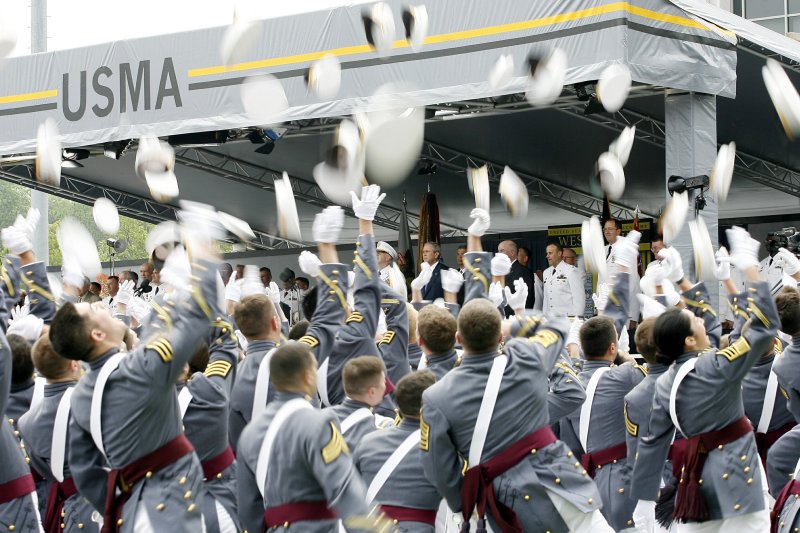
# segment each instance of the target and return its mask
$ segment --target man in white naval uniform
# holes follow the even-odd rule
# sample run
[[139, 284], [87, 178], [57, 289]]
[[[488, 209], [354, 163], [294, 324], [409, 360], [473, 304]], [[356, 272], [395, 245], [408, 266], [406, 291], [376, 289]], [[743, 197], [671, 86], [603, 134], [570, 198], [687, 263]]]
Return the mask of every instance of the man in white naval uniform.
[[557, 243], [551, 243], [546, 248], [546, 255], [549, 266], [543, 273], [543, 312], [552, 316], [582, 316], [585, 304], [585, 293], [581, 277], [577, 268], [563, 261], [563, 247]]
[[[605, 246], [605, 253], [607, 268], [606, 276], [598, 275], [598, 286], [603, 282], [613, 287], [613, 279], [616, 275], [618, 271], [618, 266], [616, 262], [615, 249], [615, 244], [621, 235], [622, 229], [622, 225], [620, 221], [615, 219], [609, 219], [604, 222], [603, 231], [604, 237], [609, 244]], [[639, 303], [638, 298], [632, 297], [630, 301], [629, 317], [630, 321], [628, 329], [633, 329], [636, 327], [639, 315]], [[635, 295], [638, 291], [639, 283], [640, 278], [637, 269], [633, 268], [629, 274], [631, 295]]]

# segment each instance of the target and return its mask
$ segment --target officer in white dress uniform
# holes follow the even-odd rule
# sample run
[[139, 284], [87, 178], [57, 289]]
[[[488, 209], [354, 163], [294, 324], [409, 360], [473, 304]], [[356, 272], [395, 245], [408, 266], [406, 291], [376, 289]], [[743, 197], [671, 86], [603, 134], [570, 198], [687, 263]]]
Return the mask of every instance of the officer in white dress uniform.
[[770, 255], [759, 262], [758, 271], [766, 281], [773, 297], [783, 288], [782, 278], [783, 274], [783, 262], [777, 259], [776, 255], [780, 247], [788, 247], [788, 239], [783, 235], [771, 233], [767, 235], [764, 244], [769, 254]]
[[544, 291], [543, 306], [543, 313], [554, 316], [582, 316], [585, 304], [585, 294], [581, 277], [577, 268], [563, 261], [563, 247], [557, 243], [550, 243], [546, 248], [546, 255], [549, 266], [543, 273], [543, 287]]
[[[606, 240], [609, 244], [605, 246], [605, 252], [607, 267], [607, 272], [606, 276], [602, 276], [598, 275], [598, 286], [602, 283], [613, 285], [613, 279], [617, 273], [618, 269], [616, 262], [614, 247], [617, 240], [621, 235], [622, 226], [620, 221], [615, 219], [609, 219], [605, 221], [603, 228], [603, 234]], [[630, 320], [629, 329], [635, 328], [639, 315], [639, 303], [638, 298], [632, 297], [630, 300], [629, 316]], [[639, 276], [637, 271], [634, 267], [630, 273], [630, 286], [631, 294], [634, 295], [638, 292], [639, 282]]]

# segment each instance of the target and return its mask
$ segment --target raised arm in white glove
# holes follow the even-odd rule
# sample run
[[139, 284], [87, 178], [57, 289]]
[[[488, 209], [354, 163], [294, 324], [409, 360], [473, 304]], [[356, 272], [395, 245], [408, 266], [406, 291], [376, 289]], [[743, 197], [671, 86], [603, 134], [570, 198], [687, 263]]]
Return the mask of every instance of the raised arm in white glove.
[[411, 283], [411, 289], [417, 291], [421, 291], [425, 285], [429, 282], [432, 276], [433, 272], [431, 267], [428, 263], [424, 262], [421, 265], [419, 274]]
[[298, 263], [301, 270], [310, 276], [314, 277], [318, 277], [320, 273], [320, 267], [322, 263], [317, 255], [308, 251], [302, 251], [298, 258]]
[[644, 294], [641, 293], [636, 296], [639, 300], [643, 320], [652, 317], [656, 317], [663, 313], [667, 308], [654, 299]]
[[[17, 313], [17, 317], [11, 319], [6, 333], [19, 335], [25, 339], [30, 343], [34, 343], [40, 336], [44, 323], [42, 319], [34, 315], [28, 314], [21, 315]], [[14, 314], [14, 310], [12, 310], [12, 318]], [[20, 309], [18, 305], [15, 309]]]
[[715, 255], [717, 262], [717, 267], [715, 271], [715, 275], [718, 280], [723, 282], [729, 280], [731, 275], [730, 266], [730, 257], [727, 250], [724, 246], [721, 246]]
[[511, 260], [506, 254], [502, 253], [496, 253], [491, 261], [491, 272], [492, 276], [505, 276], [509, 274], [511, 269]]
[[740, 227], [736, 226], [725, 231], [728, 238], [728, 242], [731, 248], [730, 253], [730, 260], [737, 268], [743, 271], [751, 267], [757, 267], [759, 263], [758, 254], [760, 247], [760, 243], [754, 239], [752, 239], [747, 231]]
[[783, 261], [783, 271], [791, 276], [793, 276], [799, 272], [800, 272], [800, 260], [791, 252], [785, 248], [780, 248], [778, 254], [777, 252], [776, 257], [780, 257]]
[[120, 284], [117, 295], [115, 297], [117, 304], [122, 304], [127, 306], [131, 301], [135, 288], [135, 284], [133, 280], [125, 280]]
[[512, 308], [515, 312], [524, 310], [529, 290], [527, 285], [521, 277], [514, 281], [515, 293], [511, 293], [510, 287], [505, 287], [504, 290], [507, 305]]
[[264, 286], [261, 281], [258, 267], [255, 265], [246, 265], [244, 271], [243, 282], [241, 288], [241, 296], [243, 297], [258, 294], [264, 294]]
[[492, 303], [495, 307], [499, 307], [503, 305], [504, 299], [504, 289], [503, 285], [499, 282], [495, 282], [490, 284], [489, 289], [487, 296]]
[[474, 208], [470, 214], [470, 218], [474, 219], [473, 223], [469, 226], [468, 231], [469, 234], [479, 237], [483, 236], [490, 226], [490, 215], [485, 209], [479, 208]]
[[451, 293], [458, 293], [464, 282], [464, 279], [461, 273], [455, 269], [452, 268], [448, 269], [444, 269], [440, 272], [443, 291]]
[[369, 185], [362, 188], [360, 200], [353, 191], [350, 191], [353, 211], [357, 218], [369, 221], [373, 221], [378, 208], [382, 200], [385, 198], [386, 194], [382, 193], [379, 185]]
[[662, 265], [667, 269], [667, 279], [673, 282], [678, 282], [684, 278], [684, 273], [681, 256], [677, 249], [672, 247], [668, 248], [664, 248], [658, 252], [658, 256], [662, 261]]
[[329, 206], [315, 216], [314, 222], [312, 228], [313, 237], [316, 242], [334, 244], [338, 241], [338, 238], [344, 223], [344, 210], [339, 206]]
[[629, 270], [635, 269], [637, 267], [639, 252], [638, 244], [641, 236], [639, 232], [634, 230], [624, 237], [618, 238], [615, 248], [615, 255], [617, 263], [621, 266]]

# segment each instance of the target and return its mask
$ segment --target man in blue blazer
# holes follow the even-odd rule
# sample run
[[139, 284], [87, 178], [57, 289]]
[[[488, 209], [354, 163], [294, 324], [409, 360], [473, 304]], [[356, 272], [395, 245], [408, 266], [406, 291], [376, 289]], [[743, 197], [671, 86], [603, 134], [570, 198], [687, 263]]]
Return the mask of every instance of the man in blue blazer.
[[450, 268], [443, 264], [440, 259], [441, 255], [441, 249], [439, 244], [434, 242], [426, 242], [423, 247], [423, 261], [429, 264], [433, 272], [430, 281], [423, 287], [422, 292], [423, 299], [431, 301], [444, 296], [441, 281], [441, 270]]

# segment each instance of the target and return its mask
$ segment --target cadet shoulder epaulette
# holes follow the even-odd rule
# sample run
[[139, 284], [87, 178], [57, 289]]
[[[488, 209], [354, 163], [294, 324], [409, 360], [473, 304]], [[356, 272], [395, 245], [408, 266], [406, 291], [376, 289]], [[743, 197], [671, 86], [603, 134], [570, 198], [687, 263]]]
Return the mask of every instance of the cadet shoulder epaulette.
[[750, 346], [744, 336], [742, 336], [730, 346], [722, 350], [719, 350], [715, 353], [719, 356], [722, 356], [732, 362], [750, 351]]
[[359, 266], [368, 279], [371, 280], [373, 275], [371, 270], [359, 255], [358, 250], [356, 250], [354, 254], [354, 258], [353, 262], [358, 266]]
[[624, 404], [624, 416], [626, 428], [627, 432], [633, 437], [638, 437], [638, 425], [631, 421], [628, 415], [628, 404], [627, 400]]
[[341, 433], [336, 425], [332, 420], [329, 422], [332, 434], [330, 441], [325, 445], [321, 451], [324, 463], [329, 464], [338, 458], [342, 453], [349, 454], [349, 449]]
[[562, 361], [563, 362], [560, 362], [556, 363], [556, 367], [560, 368], [561, 369], [568, 374], [572, 375], [573, 377], [578, 378], [578, 376], [574, 369], [572, 368], [566, 363]]
[[748, 302], [747, 311], [751, 313], [757, 317], [762, 323], [765, 327], [770, 328], [770, 322], [759, 308], [755, 304], [755, 302], [753, 298], [748, 297]]
[[[488, 294], [489, 286], [489, 281], [478, 268], [472, 266], [472, 263], [465, 256], [463, 264], [466, 270], [471, 273], [473, 277], [482, 283], [483, 287], [483, 292]], [[480, 258], [475, 258], [475, 263], [480, 262]]]
[[172, 362], [174, 351], [170, 341], [164, 338], [160, 338], [146, 345], [146, 349], [155, 351], [164, 363]]
[[789, 396], [787, 392], [783, 387], [779, 387], [780, 390], [785, 399], [788, 400], [789, 398]]
[[542, 347], [547, 348], [559, 340], [559, 336], [555, 332], [548, 330], [543, 330], [536, 333], [530, 340], [530, 342], [536, 343], [541, 345]]
[[360, 312], [356, 311], [353, 311], [348, 317], [345, 322], [346, 324], [348, 323], [355, 322], [360, 323], [364, 321], [364, 317]]
[[400, 300], [395, 298], [382, 298], [381, 300], [381, 304], [384, 305], [398, 305], [400, 302]]
[[462, 364], [463, 356], [459, 355], [458, 355], [456, 360], [454, 364], [454, 368], [456, 368], [460, 366]]
[[298, 342], [303, 343], [308, 345], [309, 347], [314, 348], [319, 345], [319, 340], [312, 336], [309, 335], [305, 335], [299, 339]]
[[205, 377], [211, 377], [218, 376], [216, 377], [226, 378], [232, 367], [232, 365], [230, 362], [223, 360], [217, 360], [208, 364], [204, 373]]
[[648, 372], [647, 368], [644, 366], [637, 363], [634, 363], [634, 368], [635, 368], [640, 371], [641, 371], [644, 376], [647, 376]]
[[379, 342], [378, 344], [381, 345], [390, 344], [395, 337], [396, 335], [394, 331], [387, 331]]
[[717, 315], [716, 311], [710, 305], [706, 303], [702, 300], [696, 301], [686, 297], [681, 298], [685, 305], [695, 308], [699, 309], [705, 313], [709, 313], [716, 317]]
[[420, 419], [420, 449], [425, 452], [429, 451], [430, 426], [424, 419], [421, 414]]

